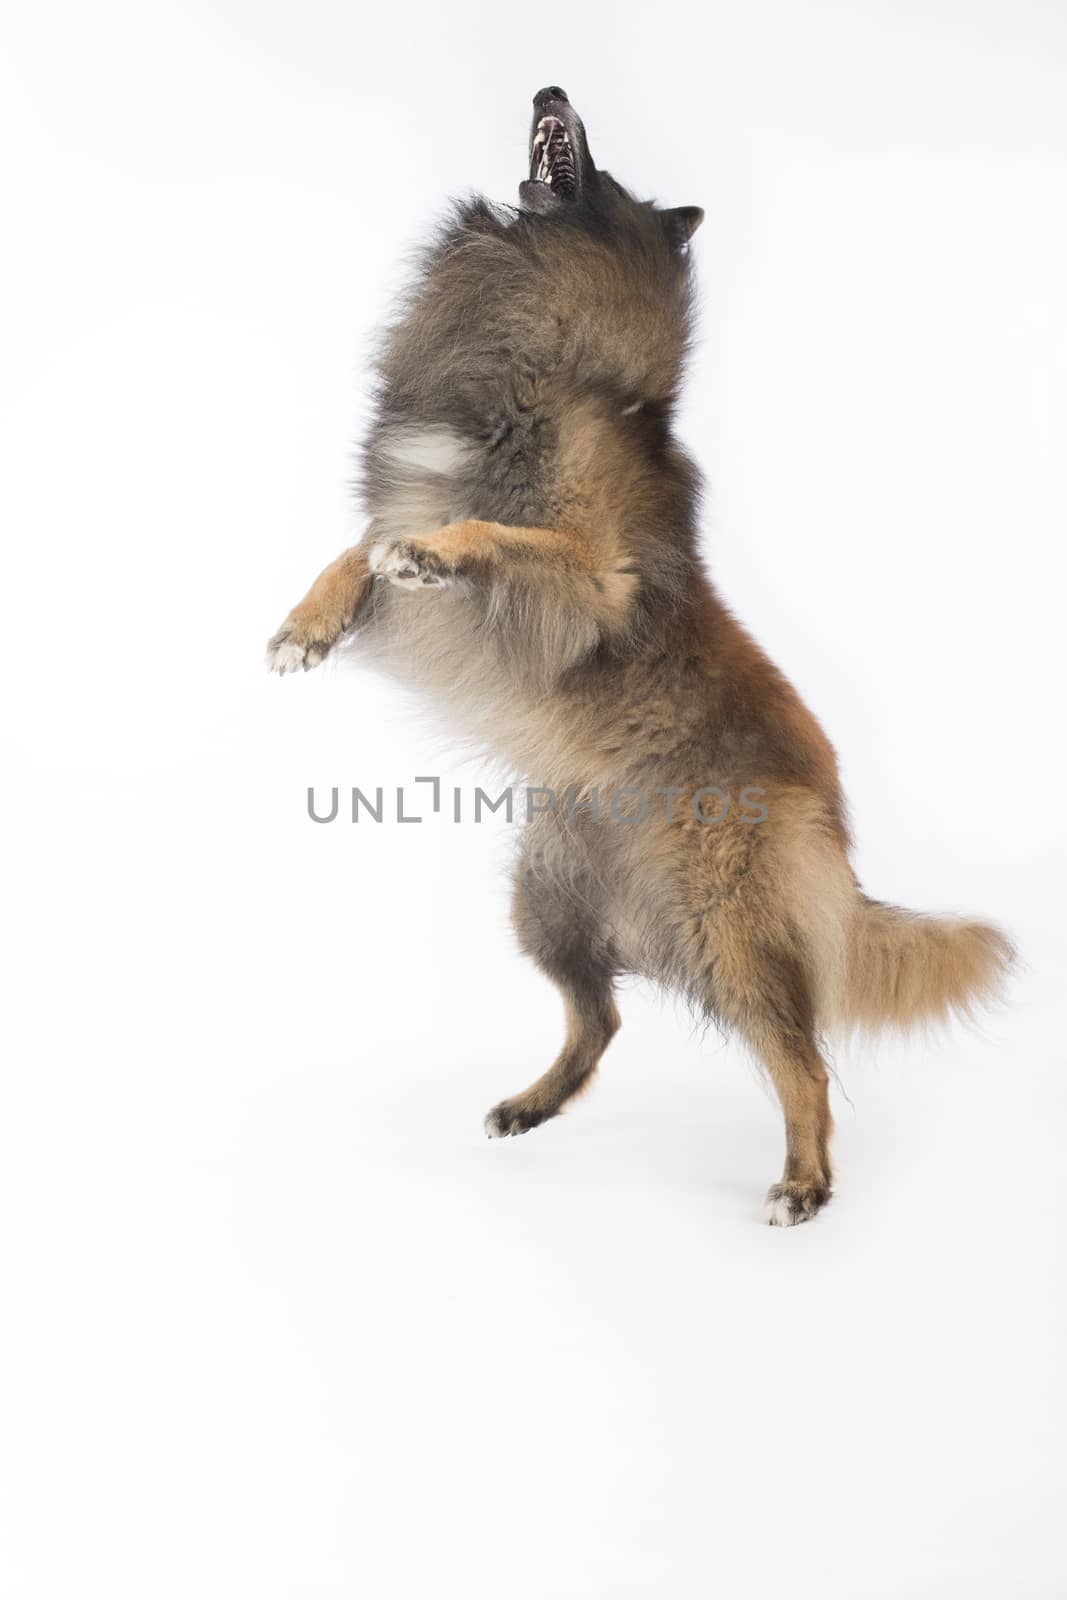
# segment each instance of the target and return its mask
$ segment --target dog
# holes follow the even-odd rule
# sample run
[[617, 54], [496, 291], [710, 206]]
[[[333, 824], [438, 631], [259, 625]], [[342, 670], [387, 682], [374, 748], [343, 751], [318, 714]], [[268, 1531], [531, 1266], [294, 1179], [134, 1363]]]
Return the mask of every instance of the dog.
[[622, 974], [650, 977], [746, 1045], [773, 1082], [785, 1116], [785, 1171], [767, 1193], [766, 1220], [781, 1227], [812, 1219], [832, 1195], [826, 1038], [843, 1027], [905, 1026], [969, 1010], [997, 993], [1014, 960], [1010, 940], [986, 922], [915, 914], [866, 897], [850, 867], [850, 829], [832, 744], [791, 685], [733, 616], [704, 574], [697, 549], [698, 474], [671, 429], [694, 314], [690, 242], [704, 215], [698, 206], [664, 209], [634, 197], [594, 161], [582, 121], [558, 85], [535, 95], [529, 171], [513, 208], [475, 198], [457, 205], [425, 254], [378, 351], [376, 405], [361, 457], [367, 534], [323, 572], [268, 644], [268, 665], [278, 673], [312, 669], [342, 643], [424, 692], [452, 725], [555, 797], [521, 832], [512, 914], [520, 945], [563, 993], [567, 1035], [557, 1060], [531, 1087], [493, 1107], [484, 1124], [492, 1137], [522, 1134], [555, 1116], [588, 1084], [620, 1023], [613, 990]]

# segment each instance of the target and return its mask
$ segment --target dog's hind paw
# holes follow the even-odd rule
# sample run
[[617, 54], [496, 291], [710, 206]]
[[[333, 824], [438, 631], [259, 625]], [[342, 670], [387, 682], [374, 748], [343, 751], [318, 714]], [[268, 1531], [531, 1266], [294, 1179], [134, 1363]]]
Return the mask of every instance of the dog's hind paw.
[[372, 573], [404, 589], [448, 586], [452, 581], [452, 575], [440, 557], [421, 541], [397, 539], [380, 542], [373, 546], [368, 555], [368, 565]]
[[500, 1138], [516, 1136], [526, 1133], [547, 1119], [553, 1113], [539, 1108], [524, 1106], [520, 1097], [512, 1100], [506, 1100], [493, 1107], [484, 1119], [484, 1128], [489, 1138]]
[[806, 1185], [793, 1182], [781, 1182], [772, 1185], [767, 1194], [765, 1213], [765, 1221], [772, 1226], [787, 1227], [809, 1220], [826, 1204], [831, 1194], [829, 1187], [822, 1185]]

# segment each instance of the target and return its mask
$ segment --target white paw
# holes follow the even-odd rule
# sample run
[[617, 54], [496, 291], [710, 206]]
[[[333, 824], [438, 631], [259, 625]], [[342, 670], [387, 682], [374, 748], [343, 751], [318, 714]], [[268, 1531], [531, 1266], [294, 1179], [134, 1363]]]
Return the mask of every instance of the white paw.
[[389, 581], [399, 587], [407, 589], [448, 586], [452, 581], [450, 576], [433, 568], [428, 554], [419, 550], [413, 543], [403, 540], [381, 541], [369, 549], [368, 565], [372, 573]]
[[767, 1200], [765, 1207], [765, 1220], [769, 1225], [783, 1227], [793, 1226], [801, 1219], [795, 1212], [790, 1202], [779, 1196]]
[[290, 641], [278, 643], [271, 641], [267, 649], [266, 659], [268, 670], [282, 675], [303, 669], [305, 652], [303, 648]]
[[772, 1186], [768, 1192], [764, 1214], [766, 1222], [772, 1226], [790, 1227], [811, 1219], [831, 1197], [829, 1185], [805, 1185], [783, 1181]]
[[522, 1096], [501, 1102], [490, 1110], [484, 1120], [484, 1128], [489, 1138], [504, 1138], [522, 1135], [554, 1116], [557, 1112], [524, 1106]]
[[267, 645], [266, 662], [269, 671], [282, 675], [293, 672], [311, 670], [323, 660], [327, 652], [325, 646], [313, 644], [302, 644], [289, 635], [287, 627], [283, 626]]

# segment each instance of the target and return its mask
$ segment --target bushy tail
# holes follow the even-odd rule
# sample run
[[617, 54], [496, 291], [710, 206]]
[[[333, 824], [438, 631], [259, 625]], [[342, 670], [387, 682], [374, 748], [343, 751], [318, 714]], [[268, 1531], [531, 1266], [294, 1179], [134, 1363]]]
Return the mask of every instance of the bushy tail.
[[953, 1012], [967, 1016], [981, 1003], [996, 998], [1016, 959], [1012, 943], [993, 925], [961, 918], [926, 916], [862, 897], [852, 920], [845, 966], [842, 1022], [861, 1028], [900, 1027], [943, 1019]]

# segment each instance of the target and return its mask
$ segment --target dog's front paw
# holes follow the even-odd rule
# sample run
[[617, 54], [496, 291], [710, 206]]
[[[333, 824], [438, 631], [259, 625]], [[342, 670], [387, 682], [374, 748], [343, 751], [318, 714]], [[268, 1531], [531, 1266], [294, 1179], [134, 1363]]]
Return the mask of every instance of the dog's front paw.
[[371, 572], [401, 588], [409, 589], [446, 586], [452, 582], [452, 575], [445, 563], [430, 547], [421, 541], [397, 539], [380, 542], [372, 547], [368, 556], [368, 565]]
[[295, 616], [290, 616], [268, 643], [266, 657], [267, 669], [281, 675], [292, 672], [310, 670], [321, 663], [343, 630], [334, 630], [332, 638], [328, 629], [305, 622]]

